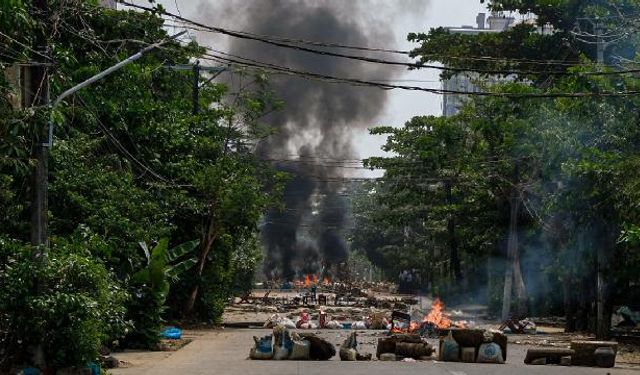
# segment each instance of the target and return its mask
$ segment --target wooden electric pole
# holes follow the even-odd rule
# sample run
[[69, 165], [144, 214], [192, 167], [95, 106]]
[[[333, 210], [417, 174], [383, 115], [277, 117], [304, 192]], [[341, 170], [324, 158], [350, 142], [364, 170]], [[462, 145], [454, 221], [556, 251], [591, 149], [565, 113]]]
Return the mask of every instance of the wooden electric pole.
[[[47, 142], [48, 136], [48, 122], [43, 120], [47, 116], [34, 116], [35, 126], [36, 142], [32, 151], [32, 157], [36, 164], [32, 179], [31, 226], [31, 244], [37, 247], [36, 257], [45, 254], [44, 250], [48, 245], [47, 223], [48, 207], [47, 193], [48, 187], [48, 164], [49, 146]], [[31, 66], [26, 85], [27, 99], [31, 106], [46, 108], [49, 102], [49, 68], [46, 59], [49, 54], [46, 27], [48, 23], [49, 13], [48, 0], [33, 0], [31, 9], [35, 18], [45, 21], [41, 29], [36, 32], [34, 49], [39, 53], [32, 57], [39, 59], [41, 63]]]
[[200, 77], [200, 62], [196, 60], [196, 62], [193, 66], [193, 91], [192, 95], [193, 107], [193, 114], [196, 115], [200, 112], [200, 105], [199, 103], [200, 97], [199, 93], [200, 85], [199, 81]]

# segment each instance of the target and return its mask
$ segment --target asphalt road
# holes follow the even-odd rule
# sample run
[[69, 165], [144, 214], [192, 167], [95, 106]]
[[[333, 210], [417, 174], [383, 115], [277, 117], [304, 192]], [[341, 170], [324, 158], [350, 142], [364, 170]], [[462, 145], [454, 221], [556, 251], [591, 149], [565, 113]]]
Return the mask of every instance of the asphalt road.
[[[311, 361], [253, 361], [247, 359], [249, 350], [253, 343], [252, 337], [268, 334], [269, 330], [229, 330], [211, 331], [196, 334], [193, 341], [182, 349], [174, 353], [123, 353], [115, 355], [121, 360], [132, 363], [132, 367], [110, 370], [115, 375], [142, 374], [156, 375], [199, 374], [224, 374], [241, 375], [250, 374], [273, 375], [314, 375], [318, 374], [347, 375], [403, 374], [412, 375], [473, 375], [488, 374], [497, 375], [530, 374], [550, 375], [557, 374], [593, 375], [640, 374], [638, 369], [619, 368], [609, 369], [551, 366], [530, 366], [522, 364], [528, 346], [509, 344], [507, 363], [502, 365], [457, 363], [430, 361], [410, 363], [373, 361], [369, 362], [341, 362], [337, 357], [330, 361], [319, 362]], [[373, 352], [375, 337], [363, 335], [360, 340], [362, 344], [361, 353]], [[324, 331], [323, 336], [335, 342], [342, 342], [348, 331]]]

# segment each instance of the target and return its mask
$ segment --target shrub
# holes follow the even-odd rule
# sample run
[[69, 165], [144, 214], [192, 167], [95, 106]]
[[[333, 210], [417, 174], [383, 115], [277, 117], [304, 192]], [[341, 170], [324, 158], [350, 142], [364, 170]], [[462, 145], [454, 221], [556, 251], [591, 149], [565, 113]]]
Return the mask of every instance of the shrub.
[[0, 241], [0, 333], [0, 346], [1, 368], [31, 363], [35, 348], [40, 346], [46, 364], [53, 368], [85, 365], [96, 359], [101, 345], [125, 333], [128, 329], [128, 324], [124, 319], [124, 304], [128, 296], [112, 279], [103, 265], [85, 256], [76, 254], [51, 254], [47, 262], [34, 261], [29, 247], [6, 241]]

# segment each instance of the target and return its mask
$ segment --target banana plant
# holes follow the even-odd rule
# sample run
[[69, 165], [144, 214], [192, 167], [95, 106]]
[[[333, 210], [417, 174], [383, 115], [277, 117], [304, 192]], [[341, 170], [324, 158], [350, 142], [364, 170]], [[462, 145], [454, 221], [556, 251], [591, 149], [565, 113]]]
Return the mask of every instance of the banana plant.
[[159, 241], [157, 245], [150, 250], [145, 242], [140, 242], [139, 244], [143, 251], [147, 260], [147, 265], [132, 276], [132, 280], [136, 282], [149, 285], [156, 292], [165, 297], [169, 291], [170, 285], [170, 281], [174, 282], [178, 280], [179, 276], [193, 267], [197, 262], [197, 258], [193, 252], [199, 247], [199, 240], [189, 241], [169, 249], [169, 241], [166, 237]]

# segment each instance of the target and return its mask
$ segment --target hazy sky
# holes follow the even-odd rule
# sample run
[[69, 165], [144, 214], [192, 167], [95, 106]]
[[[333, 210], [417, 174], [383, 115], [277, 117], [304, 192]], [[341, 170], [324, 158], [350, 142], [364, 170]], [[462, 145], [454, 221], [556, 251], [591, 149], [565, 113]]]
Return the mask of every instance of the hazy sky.
[[[410, 32], [427, 32], [431, 27], [448, 26], [475, 25], [476, 15], [480, 12], [486, 12], [485, 6], [481, 4], [479, 0], [386, 0], [381, 10], [389, 13], [388, 20], [394, 31], [395, 35], [396, 45], [383, 47], [406, 50], [416, 46], [406, 41], [406, 35]], [[370, 126], [383, 125], [400, 126], [412, 117], [418, 115], [432, 114], [437, 115], [441, 113], [442, 98], [438, 95], [421, 92], [394, 90], [389, 92], [386, 106], [377, 120]], [[201, 0], [158, 0], [168, 10], [175, 13], [179, 12], [184, 16], [210, 25], [212, 20], [202, 19]], [[382, 154], [380, 147], [385, 141], [384, 137], [376, 137], [368, 135], [366, 131], [356, 131], [354, 135], [354, 147], [361, 158]], [[407, 71], [398, 80], [422, 80], [431, 82], [402, 82], [411, 85], [419, 85], [429, 87], [440, 87], [438, 80], [439, 71], [433, 70], [420, 70], [418, 71]], [[420, 14], [392, 11], [395, 5], [406, 8], [409, 2], [427, 3], [419, 10]], [[225, 0], [202, 0], [209, 3], [211, 9], [224, 9]], [[233, 16], [218, 21], [220, 26], [232, 29], [239, 29], [233, 25]], [[215, 43], [217, 48], [224, 48], [225, 41], [224, 37], [216, 37], [215, 41], [210, 40], [204, 41], [199, 39], [199, 43]], [[135, 2], [142, 5], [148, 5], [147, 0], [136, 0]], [[377, 0], [343, 0], [345, 1], [374, 2]], [[353, 77], [359, 77], [355, 72]], [[367, 89], [362, 89], [365, 95]], [[361, 77], [367, 79], [372, 77]]]

